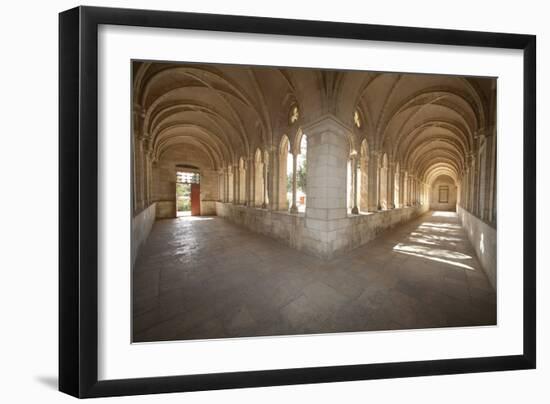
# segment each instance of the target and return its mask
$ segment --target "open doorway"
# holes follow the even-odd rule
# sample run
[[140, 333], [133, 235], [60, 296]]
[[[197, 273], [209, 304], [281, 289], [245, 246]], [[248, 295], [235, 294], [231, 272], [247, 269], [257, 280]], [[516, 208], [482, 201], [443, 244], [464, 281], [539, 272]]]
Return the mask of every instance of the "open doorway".
[[184, 171], [178, 171], [176, 181], [176, 217], [189, 216], [193, 216], [200, 215], [200, 175], [198, 172]]

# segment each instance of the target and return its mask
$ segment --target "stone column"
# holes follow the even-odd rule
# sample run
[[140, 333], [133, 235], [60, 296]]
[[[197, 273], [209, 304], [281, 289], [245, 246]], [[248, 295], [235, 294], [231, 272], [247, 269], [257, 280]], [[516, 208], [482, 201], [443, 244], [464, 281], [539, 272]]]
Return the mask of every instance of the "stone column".
[[406, 180], [405, 178], [406, 174], [405, 170], [400, 170], [399, 181], [400, 182], [399, 187], [399, 207], [403, 207], [406, 205], [405, 200], [405, 188]]
[[351, 161], [352, 169], [352, 205], [351, 214], [359, 214], [358, 201], [358, 156], [353, 156]]
[[221, 199], [225, 204], [226, 200], [226, 169], [224, 168], [221, 170], [222, 174], [222, 180], [223, 184], [222, 191], [223, 192], [222, 195]]
[[368, 175], [369, 172], [368, 167], [368, 158], [361, 156], [360, 165], [361, 175], [359, 179], [361, 185], [361, 189], [359, 197], [359, 208], [364, 211], [368, 211], [368, 196], [370, 192], [368, 182], [369, 182]]
[[229, 203], [229, 170], [227, 167], [225, 170], [225, 202], [228, 203]]
[[270, 210], [278, 210], [278, 165], [279, 161], [278, 157], [278, 148], [271, 146], [269, 155], [268, 180], [268, 185], [267, 189], [268, 195], [268, 204]]
[[305, 247], [325, 257], [330, 257], [336, 252], [347, 247], [349, 241], [345, 235], [348, 228], [346, 195], [347, 189], [347, 166], [349, 155], [348, 129], [331, 115], [303, 129], [308, 136], [307, 148], [308, 164], [307, 174], [308, 194], [308, 202], [305, 217], [305, 235], [304, 239]]
[[252, 187], [254, 179], [254, 166], [253, 159], [248, 158], [245, 162], [247, 166], [246, 174], [247, 176], [245, 181], [246, 183], [246, 196], [245, 194], [246, 203], [245, 201], [246, 206], [253, 206], [253, 187]]
[[[383, 180], [382, 175], [382, 171], [384, 168], [382, 164], [382, 154], [378, 154], [377, 175], [377, 198], [378, 196], [377, 205], [377, 210], [382, 210], [383, 208], [381, 201], [382, 203], [382, 182]], [[387, 182], [387, 169], [386, 171], [386, 184]], [[387, 197], [387, 189], [386, 191], [386, 199]]]
[[412, 178], [412, 205], [415, 206], [417, 205], [417, 183], [416, 178], [414, 175]]
[[240, 172], [238, 163], [234, 164], [232, 169], [233, 175], [233, 202], [235, 205], [239, 204], [239, 185], [238, 183], [240, 179]]
[[290, 213], [297, 213], [298, 211], [296, 203], [297, 195], [297, 156], [293, 151], [292, 156], [293, 163], [292, 182], [292, 201], [290, 209]]
[[267, 208], [267, 192], [268, 180], [267, 157], [267, 153], [264, 153], [264, 160], [262, 168], [263, 168], [263, 197], [262, 208], [265, 209]]
[[394, 209], [395, 207], [395, 202], [394, 204], [395, 196], [395, 162], [391, 161], [393, 162], [389, 162], [388, 166], [387, 179], [387, 188], [388, 186], [387, 195], [387, 200], [388, 198], [387, 205], [388, 209]]
[[474, 204], [476, 193], [476, 176], [475, 157], [472, 153], [472, 155], [470, 155], [470, 181], [469, 185], [470, 191], [469, 206], [469, 211], [474, 214]]
[[369, 166], [368, 171], [368, 211], [374, 212], [379, 210], [379, 160], [380, 156], [377, 152], [372, 152], [370, 157], [368, 161]]
[[470, 178], [470, 169], [468, 165], [467, 164], [465, 169], [464, 176], [464, 192], [463, 190], [464, 195], [462, 203], [462, 207], [467, 210], [469, 210], [469, 198]]

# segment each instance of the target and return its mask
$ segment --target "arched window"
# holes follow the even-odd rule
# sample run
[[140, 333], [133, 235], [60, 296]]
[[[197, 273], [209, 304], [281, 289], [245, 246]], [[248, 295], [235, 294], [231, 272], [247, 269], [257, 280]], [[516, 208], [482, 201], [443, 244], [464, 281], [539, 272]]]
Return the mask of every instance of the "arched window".
[[381, 209], [386, 210], [388, 207], [388, 196], [387, 198], [388, 192], [388, 158], [386, 153], [384, 153], [382, 159], [380, 171], [380, 191], [379, 204]]
[[296, 188], [297, 187], [296, 203], [299, 212], [305, 212], [306, 204], [307, 173], [307, 138], [305, 134], [302, 133], [299, 146], [299, 153], [297, 156]]
[[279, 148], [279, 164], [278, 187], [278, 192], [277, 201], [279, 210], [288, 210], [290, 206], [289, 202], [291, 197], [291, 181], [289, 184], [289, 171], [292, 176], [292, 156], [290, 153], [290, 144], [287, 136], [283, 134]]

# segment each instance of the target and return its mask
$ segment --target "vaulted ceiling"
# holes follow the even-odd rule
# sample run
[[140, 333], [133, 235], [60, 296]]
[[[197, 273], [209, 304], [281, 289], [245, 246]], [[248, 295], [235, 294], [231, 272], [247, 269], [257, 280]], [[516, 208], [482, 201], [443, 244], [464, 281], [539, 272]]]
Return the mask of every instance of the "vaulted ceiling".
[[[463, 170], [468, 155], [475, 151], [477, 134], [492, 129], [495, 121], [496, 79], [421, 74], [375, 73], [370, 72], [207, 64], [133, 62], [133, 95], [134, 111], [138, 118], [134, 126], [140, 137], [147, 138], [156, 158], [161, 158], [168, 150], [191, 145], [204, 151], [216, 167], [237, 163], [240, 157], [253, 155], [256, 149], [266, 149], [279, 146], [280, 139], [286, 134], [293, 141], [300, 128], [326, 114], [334, 114], [352, 133], [353, 144], [349, 147], [359, 151], [359, 146], [365, 138], [369, 149], [383, 152], [403, 167], [426, 179], [446, 175], [456, 178]], [[297, 120], [290, 119], [294, 106], [299, 107]]]

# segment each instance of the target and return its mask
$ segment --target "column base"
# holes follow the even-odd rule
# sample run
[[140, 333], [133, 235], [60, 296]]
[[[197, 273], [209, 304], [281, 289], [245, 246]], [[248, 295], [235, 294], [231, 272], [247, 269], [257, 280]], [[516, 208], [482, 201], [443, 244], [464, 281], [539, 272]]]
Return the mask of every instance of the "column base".
[[267, 205], [264, 201], [264, 203], [262, 203], [261, 208], [263, 209], [267, 209]]
[[295, 205], [291, 206], [291, 207], [289, 211], [291, 213], [298, 213], [298, 210], [296, 205]]
[[358, 207], [354, 207], [351, 209], [351, 213], [354, 214], [359, 214], [359, 210]]

